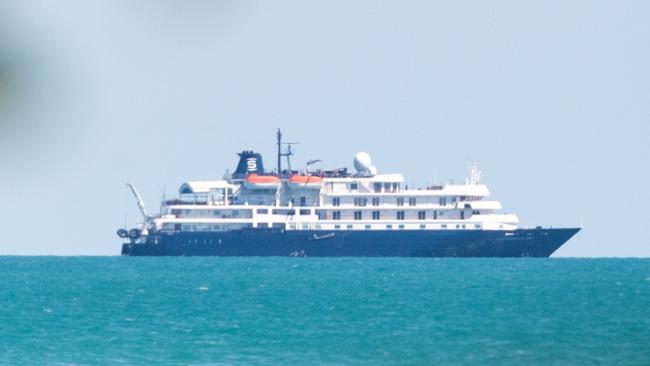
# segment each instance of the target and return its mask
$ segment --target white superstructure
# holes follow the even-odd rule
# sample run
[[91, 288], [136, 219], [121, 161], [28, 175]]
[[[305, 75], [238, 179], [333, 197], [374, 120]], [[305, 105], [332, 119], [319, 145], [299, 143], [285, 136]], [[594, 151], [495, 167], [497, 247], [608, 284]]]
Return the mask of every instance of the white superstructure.
[[319, 171], [308, 174], [295, 172], [261, 175], [251, 173], [229, 176], [222, 180], [182, 183], [178, 199], [163, 201], [160, 215], [148, 218], [144, 230], [167, 231], [228, 231], [245, 228], [280, 228], [284, 230], [476, 230], [515, 230], [519, 223], [516, 215], [499, 213], [502, 207], [499, 201], [489, 200], [490, 193], [487, 187], [480, 183], [480, 172], [473, 168], [464, 184], [448, 184], [418, 189], [406, 188], [402, 174], [378, 174], [367, 153], [359, 153], [355, 159], [356, 174], [335, 174]]

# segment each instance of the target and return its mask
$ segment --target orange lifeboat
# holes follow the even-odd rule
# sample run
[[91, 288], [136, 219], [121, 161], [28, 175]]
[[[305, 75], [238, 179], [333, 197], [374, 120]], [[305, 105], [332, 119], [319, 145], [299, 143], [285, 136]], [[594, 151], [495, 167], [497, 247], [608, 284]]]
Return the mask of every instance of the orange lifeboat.
[[289, 188], [315, 189], [320, 189], [323, 181], [322, 177], [295, 174], [290, 177], [288, 181]]
[[244, 185], [246, 188], [254, 190], [259, 189], [276, 189], [280, 183], [280, 179], [276, 176], [259, 175], [254, 173], [252, 173], [245, 178]]

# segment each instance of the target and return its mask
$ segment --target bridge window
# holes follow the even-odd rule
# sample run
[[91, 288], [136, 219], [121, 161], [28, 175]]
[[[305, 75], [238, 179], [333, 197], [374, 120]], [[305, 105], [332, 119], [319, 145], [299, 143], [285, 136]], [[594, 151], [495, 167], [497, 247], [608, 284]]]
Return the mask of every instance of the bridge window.
[[415, 206], [416, 204], [416, 197], [409, 197], [409, 206]]
[[354, 214], [354, 220], [361, 220], [362, 218], [362, 211], [355, 211]]
[[353, 190], [358, 190], [358, 184], [356, 183], [351, 183], [350, 185], [350, 189]]
[[375, 220], [379, 220], [380, 218], [380, 211], [373, 211], [372, 214], [372, 219]]
[[332, 200], [332, 205], [335, 206], [340, 206], [340, 197], [334, 197]]
[[404, 198], [402, 197], [397, 197], [397, 201], [396, 199], [397, 206], [403, 206], [404, 204]]
[[446, 197], [440, 197], [439, 200], [439, 205], [442, 206], [446, 206], [447, 201]]
[[418, 219], [421, 220], [425, 220], [426, 218], [426, 212], [424, 211], [418, 211]]
[[340, 220], [341, 216], [341, 212], [339, 211], [334, 211], [332, 214], [332, 219], [335, 220]]
[[405, 212], [403, 211], [397, 211], [397, 220], [404, 220], [405, 216]]
[[373, 197], [372, 200], [372, 205], [375, 206], [379, 206], [380, 202], [380, 198], [378, 197]]
[[373, 188], [374, 188], [374, 192], [381, 192], [382, 184], [383, 183], [374, 183]]
[[372, 229], [371, 228], [371, 225], [365, 225], [365, 229], [368, 230]]

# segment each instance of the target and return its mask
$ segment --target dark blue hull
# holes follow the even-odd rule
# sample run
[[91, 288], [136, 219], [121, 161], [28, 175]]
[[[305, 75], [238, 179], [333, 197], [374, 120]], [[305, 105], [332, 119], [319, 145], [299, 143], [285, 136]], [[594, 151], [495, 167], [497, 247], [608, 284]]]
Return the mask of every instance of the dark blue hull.
[[164, 234], [158, 234], [148, 237], [146, 243], [140, 244], [125, 243], [122, 247], [122, 255], [141, 256], [298, 256], [331, 257], [353, 256], [360, 257], [548, 257], [581, 229], [576, 228], [544, 229], [520, 229], [512, 231], [460, 230], [330, 231], [288, 231], [269, 229], [252, 229], [227, 232], [179, 232]]

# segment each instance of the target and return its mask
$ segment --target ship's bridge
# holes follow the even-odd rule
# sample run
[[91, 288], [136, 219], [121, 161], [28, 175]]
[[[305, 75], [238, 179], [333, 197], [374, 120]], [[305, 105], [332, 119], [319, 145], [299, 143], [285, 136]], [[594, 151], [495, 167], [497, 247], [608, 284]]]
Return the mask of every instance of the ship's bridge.
[[233, 185], [224, 180], [218, 180], [214, 181], [191, 181], [185, 182], [180, 186], [179, 190], [179, 194], [202, 194], [208, 193], [213, 190], [221, 189], [225, 189], [234, 187]]
[[327, 194], [340, 194], [352, 192], [365, 193], [395, 193], [401, 191], [401, 185], [404, 181], [402, 174], [379, 174], [369, 177], [357, 176], [338, 178], [324, 178], [324, 192]]
[[164, 201], [165, 205], [175, 205], [190, 204], [194, 205], [215, 204], [223, 204], [227, 205], [228, 201], [227, 197], [231, 196], [239, 187], [224, 180], [215, 180], [213, 181], [192, 181], [184, 182], [179, 189], [179, 198], [170, 200]]

